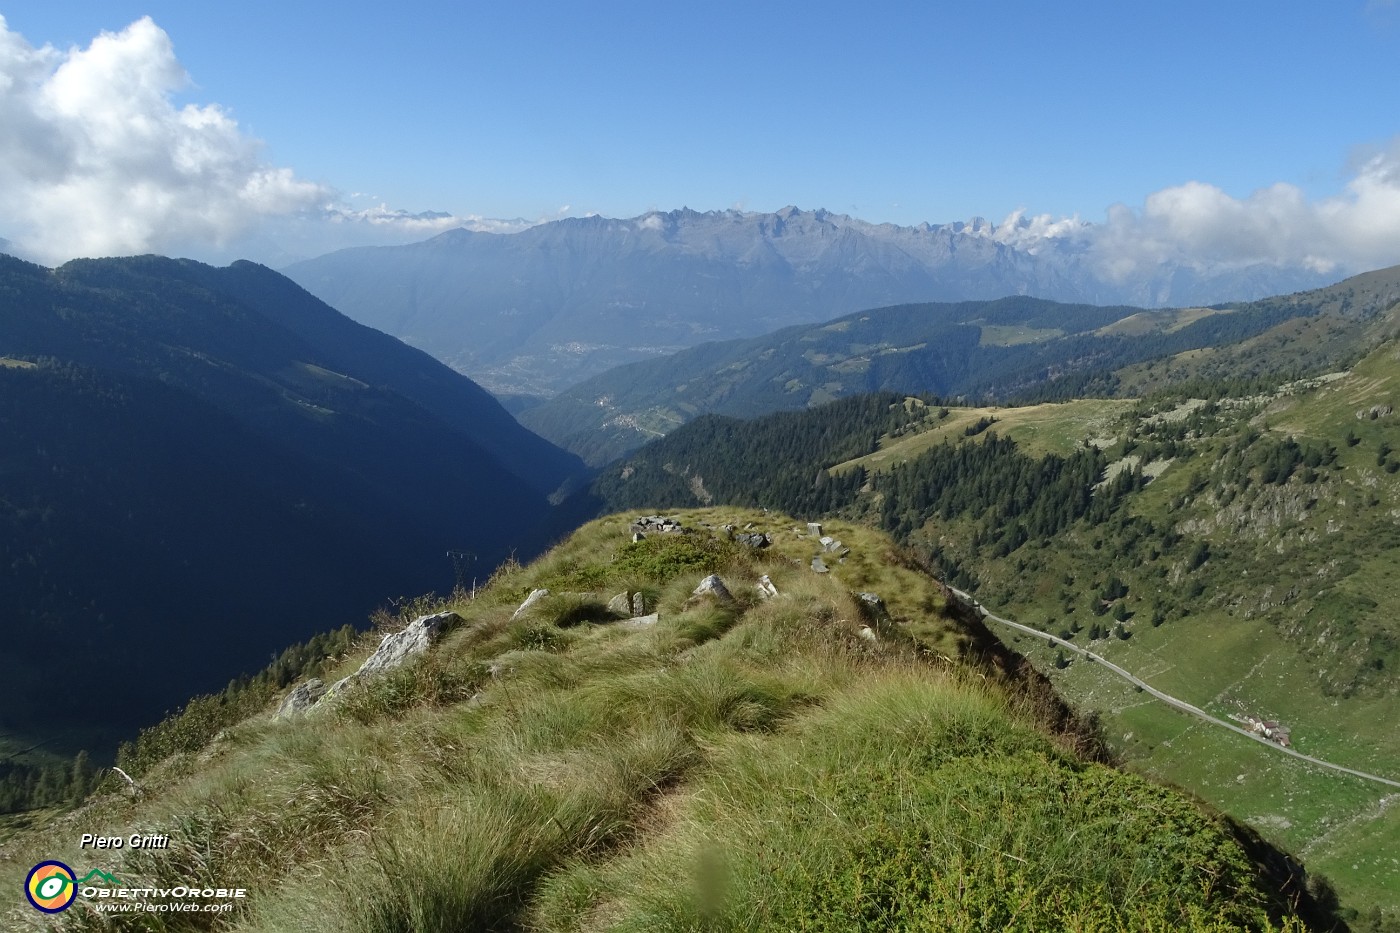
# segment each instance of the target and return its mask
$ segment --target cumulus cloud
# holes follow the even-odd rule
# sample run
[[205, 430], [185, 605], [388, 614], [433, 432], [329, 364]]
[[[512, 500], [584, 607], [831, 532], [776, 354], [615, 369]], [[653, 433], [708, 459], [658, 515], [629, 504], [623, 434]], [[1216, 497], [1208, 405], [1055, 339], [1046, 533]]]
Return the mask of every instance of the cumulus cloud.
[[1339, 195], [1311, 201], [1300, 187], [1279, 182], [1237, 199], [1214, 185], [1195, 180], [1150, 194], [1139, 209], [1120, 204], [1109, 207], [1104, 223], [1090, 224], [1077, 218], [1029, 217], [1019, 210], [984, 234], [1034, 252], [1056, 241], [1082, 248], [1097, 272], [1116, 282], [1145, 277], [1165, 263], [1178, 263], [1204, 270], [1261, 265], [1298, 268], [1322, 274], [1347, 274], [1400, 263], [1400, 138], [1385, 148], [1360, 153], [1351, 166], [1351, 177]]
[[225, 245], [264, 218], [324, 209], [334, 194], [326, 188], [297, 178], [290, 169], [269, 166], [260, 159], [261, 143], [245, 134], [227, 112], [216, 105], [176, 107], [172, 96], [190, 82], [166, 33], [147, 17], [116, 33], [103, 33], [82, 50], [32, 46], [0, 17], [0, 230], [23, 254], [51, 263], [78, 256], [177, 251], [194, 244]]

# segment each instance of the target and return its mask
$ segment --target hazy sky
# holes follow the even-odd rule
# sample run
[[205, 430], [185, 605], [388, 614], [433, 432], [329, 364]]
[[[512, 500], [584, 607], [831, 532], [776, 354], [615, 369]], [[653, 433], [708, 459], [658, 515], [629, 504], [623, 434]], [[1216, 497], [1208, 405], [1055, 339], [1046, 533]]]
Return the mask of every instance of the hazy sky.
[[[1050, 222], [1073, 217], [1183, 249], [1237, 247], [1240, 237], [1264, 237], [1254, 253], [1281, 261], [1377, 265], [1400, 262], [1400, 11], [1394, 2], [1223, 2], [783, 3], [305, 3], [27, 0], [0, 5], [0, 236], [45, 262], [73, 255], [150, 250], [212, 256], [226, 250], [314, 252], [342, 243], [424, 236], [465, 218], [541, 219], [589, 213], [628, 217], [651, 209], [821, 207], [875, 221], [940, 223], [979, 215], [1001, 222], [1017, 210]], [[398, 212], [450, 212], [452, 220], [408, 220]]]

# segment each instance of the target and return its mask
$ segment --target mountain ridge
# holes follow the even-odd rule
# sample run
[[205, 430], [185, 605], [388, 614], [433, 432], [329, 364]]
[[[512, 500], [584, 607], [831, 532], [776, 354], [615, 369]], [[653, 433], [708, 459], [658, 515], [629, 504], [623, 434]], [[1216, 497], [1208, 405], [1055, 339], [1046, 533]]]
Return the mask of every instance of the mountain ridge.
[[846, 215], [789, 207], [773, 212], [656, 210], [633, 218], [568, 217], [509, 234], [452, 231], [410, 246], [357, 248], [293, 264], [283, 272], [348, 315], [418, 345], [501, 394], [549, 394], [609, 367], [717, 338], [742, 337], [883, 305], [1028, 295], [1071, 302], [1150, 305], [1203, 303], [1253, 298], [1323, 283], [1323, 275], [1275, 267], [1201, 269], [1165, 262], [1151, 282], [1117, 283], [1101, 274], [1072, 239], [1039, 237], [1022, 220], [1000, 228], [983, 220], [911, 227], [869, 223]]
[[924, 303], [868, 309], [816, 324], [791, 326], [762, 336], [698, 345], [664, 358], [631, 363], [586, 380], [516, 415], [524, 424], [599, 465], [705, 412], [750, 417], [778, 410], [801, 408], [859, 392], [888, 391], [1006, 401], [1020, 397], [1064, 398], [1079, 394], [1124, 394], [1192, 377], [1232, 378], [1317, 369], [1349, 361], [1386, 336], [1400, 293], [1400, 267], [1369, 273], [1312, 291], [1203, 308], [1146, 310], [1134, 307], [1068, 304], [1024, 296], [981, 302]]

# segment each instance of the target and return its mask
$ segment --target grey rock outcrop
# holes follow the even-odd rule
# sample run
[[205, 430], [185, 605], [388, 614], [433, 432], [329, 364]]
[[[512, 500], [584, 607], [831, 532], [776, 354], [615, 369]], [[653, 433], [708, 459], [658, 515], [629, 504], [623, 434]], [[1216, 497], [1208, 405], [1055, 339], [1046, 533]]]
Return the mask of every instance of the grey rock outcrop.
[[766, 533], [758, 532], [746, 532], [735, 535], [735, 540], [739, 543], [755, 549], [768, 548], [771, 544], [771, 540]]
[[514, 620], [549, 594], [550, 591], [546, 588], [540, 588], [532, 591], [516, 610], [512, 615], [511, 619]]
[[449, 630], [463, 620], [455, 611], [445, 611], [438, 613], [419, 617], [399, 632], [386, 635], [379, 646], [352, 677], [363, 678], [383, 673], [399, 666], [409, 659], [425, 652]]
[[314, 706], [327, 691], [326, 685], [318, 678], [313, 677], [293, 688], [280, 704], [274, 718], [278, 720], [290, 719], [302, 715]]
[[324, 692], [317, 704], [323, 703], [331, 699], [353, 684], [385, 673], [424, 653], [441, 639], [444, 634], [464, 620], [454, 611], [450, 610], [430, 615], [420, 616], [400, 631], [384, 636], [379, 646], [357, 671], [337, 682]]

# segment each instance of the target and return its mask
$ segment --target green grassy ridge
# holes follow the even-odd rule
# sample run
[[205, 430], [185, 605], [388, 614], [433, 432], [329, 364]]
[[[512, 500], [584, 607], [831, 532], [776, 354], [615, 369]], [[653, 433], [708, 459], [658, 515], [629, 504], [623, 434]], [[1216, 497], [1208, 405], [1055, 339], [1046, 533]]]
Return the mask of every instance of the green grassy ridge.
[[[231, 727], [204, 748], [175, 754], [140, 773], [143, 798], [108, 792], [59, 820], [21, 830], [0, 852], [0, 875], [14, 884], [41, 858], [110, 871], [130, 884], [198, 882], [246, 887], [250, 901], [235, 915], [149, 914], [130, 926], [77, 906], [64, 917], [64, 928], [289, 930], [974, 929], [990, 921], [1006, 929], [1305, 929], [1268, 857], [1247, 834], [1179, 795], [1074, 755], [1080, 737], [1047, 728], [1060, 714], [1045, 698], [978, 660], [978, 632], [949, 617], [937, 584], [898, 561], [891, 541], [865, 528], [832, 524], [853, 553], [824, 576], [806, 566], [814, 543], [804, 524], [774, 513], [718, 508], [680, 515], [688, 526], [753, 525], [775, 539], [762, 553], [704, 533], [629, 542], [626, 515], [593, 522], [529, 567], [505, 567], [482, 592], [446, 602], [466, 620], [422, 660], [348, 692], [337, 706], [299, 721], [272, 721], [266, 712]], [[77, 833], [125, 834], [137, 830], [171, 833], [168, 851], [78, 852]], [[652, 627], [606, 621], [605, 601], [623, 588], [643, 592], [661, 614]], [[736, 596], [733, 604], [694, 603], [689, 592], [706, 572], [720, 572]], [[887, 599], [890, 619], [872, 618], [851, 590], [874, 589]], [[16, 928], [43, 926], [39, 914], [13, 907], [2, 919]], [[522, 593], [549, 587], [552, 597], [512, 619]], [[752, 587], [766, 573], [784, 595], [765, 602]], [[323, 676], [354, 670], [368, 646]]]

